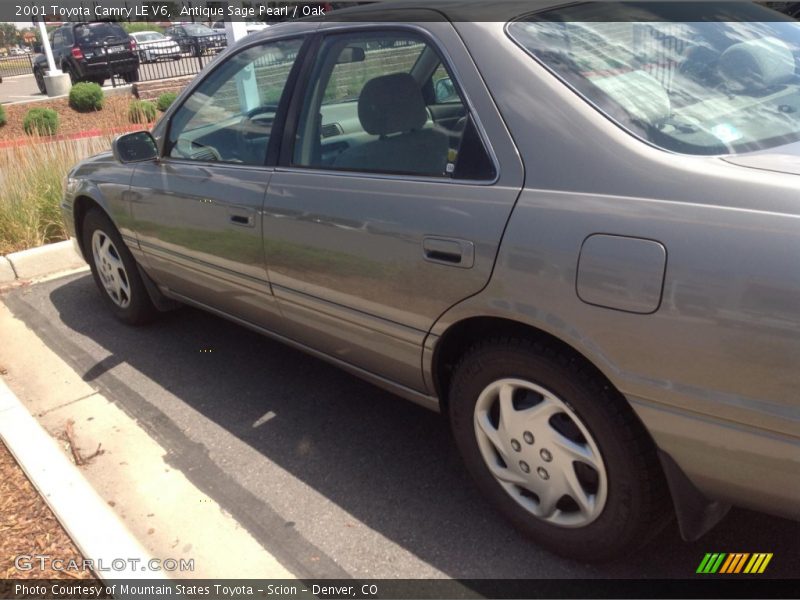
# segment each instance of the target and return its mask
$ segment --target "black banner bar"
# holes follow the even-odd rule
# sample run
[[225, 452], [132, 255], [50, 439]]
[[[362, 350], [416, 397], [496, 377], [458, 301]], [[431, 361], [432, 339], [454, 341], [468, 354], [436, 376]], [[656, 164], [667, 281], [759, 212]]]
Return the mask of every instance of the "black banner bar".
[[[50, 22], [109, 20], [160, 23], [193, 21], [197, 22], [230, 21], [263, 21], [269, 23], [307, 18], [324, 18], [330, 21], [401, 20], [404, 12], [413, 13], [415, 20], [436, 21], [443, 19], [445, 12], [451, 20], [485, 22], [499, 21], [504, 22], [546, 10], [564, 3], [538, 0], [525, 2], [498, 0], [483, 2], [454, 2], [450, 0], [429, 0], [424, 3], [425, 10], [409, 8], [405, 12], [402, 5], [384, 0], [363, 1], [359, 0], [316, 1], [310, 0], [248, 0], [244, 2], [212, 0], [1, 0], [0, 5], [0, 21], [27, 23], [39, 20]], [[752, 2], [748, 0], [710, 1], [669, 0], [634, 2], [595, 2], [597, 10], [578, 9], [573, 16], [569, 10], [558, 10], [558, 21], [573, 20], [607, 22], [633, 21], [674, 22], [719, 21], [784, 21], [792, 19], [768, 6], [778, 9], [788, 3], [772, 2]]]
[[571, 579], [517, 580], [464, 580], [442, 579], [416, 580], [400, 579], [356, 580], [198, 580], [184, 579], [162, 580], [112, 580], [100, 581], [67, 579], [53, 580], [0, 580], [0, 598], [4, 600], [30, 598], [45, 600], [79, 600], [105, 598], [140, 600], [207, 599], [255, 600], [285, 600], [296, 599], [347, 600], [471, 599], [476, 598], [503, 599], [578, 598], [798, 598], [800, 580], [774, 579], [736, 575], [725, 577], [703, 575], [693, 579], [667, 580]]

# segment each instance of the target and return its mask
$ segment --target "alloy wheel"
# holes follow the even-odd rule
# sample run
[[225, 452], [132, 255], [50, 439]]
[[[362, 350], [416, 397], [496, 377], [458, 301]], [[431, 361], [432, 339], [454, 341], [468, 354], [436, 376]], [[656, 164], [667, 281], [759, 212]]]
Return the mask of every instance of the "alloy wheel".
[[522, 507], [537, 518], [554, 525], [572, 528], [583, 527], [591, 523], [602, 513], [607, 498], [608, 478], [600, 451], [590, 432], [572, 408], [546, 388], [525, 380], [508, 378], [493, 382], [482, 391], [475, 405], [474, 428], [481, 454], [490, 472], [503, 489]]
[[95, 230], [92, 236], [92, 249], [94, 262], [99, 276], [105, 290], [113, 302], [121, 308], [125, 308], [131, 303], [131, 290], [130, 281], [124, 265], [119, 253], [109, 236], [101, 230]]

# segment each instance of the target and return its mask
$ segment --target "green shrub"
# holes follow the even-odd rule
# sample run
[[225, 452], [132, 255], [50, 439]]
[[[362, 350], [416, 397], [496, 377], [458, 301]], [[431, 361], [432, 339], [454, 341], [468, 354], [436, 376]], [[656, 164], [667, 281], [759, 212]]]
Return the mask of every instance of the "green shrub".
[[177, 93], [173, 92], [165, 92], [158, 97], [157, 102], [157, 107], [159, 111], [163, 112], [167, 110], [175, 100], [177, 97]]
[[153, 102], [145, 100], [132, 100], [129, 105], [128, 116], [131, 123], [140, 124], [145, 124], [155, 120], [157, 112], [156, 106]]
[[82, 82], [74, 85], [71, 89], [69, 95], [69, 106], [80, 112], [96, 111], [102, 109], [104, 101], [104, 93], [101, 86], [96, 83], [86, 82]]
[[30, 135], [53, 135], [57, 132], [59, 124], [59, 117], [57, 112], [51, 109], [43, 108], [33, 108], [28, 111], [23, 120], [23, 128], [26, 133]]
[[2, 104], [0, 104], [0, 126], [5, 125], [7, 121], [5, 110]]

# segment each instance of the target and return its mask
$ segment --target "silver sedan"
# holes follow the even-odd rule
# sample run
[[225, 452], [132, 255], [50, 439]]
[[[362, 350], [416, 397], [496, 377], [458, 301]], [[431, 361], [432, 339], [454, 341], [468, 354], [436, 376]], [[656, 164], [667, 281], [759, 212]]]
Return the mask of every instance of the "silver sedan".
[[195, 305], [318, 356], [374, 383], [447, 416], [465, 464], [490, 502], [542, 546], [583, 561], [608, 559], [635, 550], [676, 518], [685, 539], [696, 539], [723, 518], [732, 503], [800, 519], [800, 80], [800, 25], [755, 3], [497, 3], [465, 2], [442, 4], [441, 12], [408, 3], [387, 22], [384, 3], [339, 13], [327, 21], [285, 23], [246, 37], [201, 73], [150, 131], [121, 136], [110, 152], [79, 163], [69, 174], [63, 206], [65, 219], [110, 309], [126, 323], [139, 324], [181, 304]]

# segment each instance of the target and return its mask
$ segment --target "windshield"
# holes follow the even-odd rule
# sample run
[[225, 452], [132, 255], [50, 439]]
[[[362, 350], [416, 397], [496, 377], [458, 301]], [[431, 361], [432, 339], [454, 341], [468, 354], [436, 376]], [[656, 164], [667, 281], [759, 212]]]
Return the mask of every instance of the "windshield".
[[191, 24], [183, 26], [186, 33], [190, 35], [211, 35], [215, 33], [213, 30], [205, 26], [196, 24]]
[[667, 150], [692, 154], [726, 154], [760, 150], [800, 140], [800, 79], [797, 74], [797, 58], [800, 54], [800, 24], [763, 7], [748, 3], [694, 3], [684, 14], [671, 3], [605, 3], [574, 5], [510, 23], [507, 31], [512, 38], [607, 115], [637, 135]]

